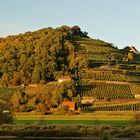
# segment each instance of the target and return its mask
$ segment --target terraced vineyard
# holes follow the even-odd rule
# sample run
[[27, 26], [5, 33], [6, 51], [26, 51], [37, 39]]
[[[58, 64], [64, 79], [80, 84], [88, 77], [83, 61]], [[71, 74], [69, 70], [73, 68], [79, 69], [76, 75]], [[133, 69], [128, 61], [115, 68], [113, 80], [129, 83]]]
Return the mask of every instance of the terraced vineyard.
[[124, 104], [107, 105], [97, 106], [99, 105], [89, 106], [84, 106], [83, 105], [82, 110], [87, 111], [133, 111], [131, 110], [139, 111], [140, 109], [140, 103], [138, 102], [134, 103]]
[[79, 57], [83, 57], [87, 58], [87, 60], [95, 62], [107, 62], [112, 61], [112, 54], [120, 55], [120, 53], [119, 53], [117, 48], [113, 47], [112, 44], [104, 42], [104, 41], [92, 39], [90, 38], [86, 38], [81, 40], [81, 39], [77, 37], [77, 38], [74, 39], [77, 40], [73, 43], [78, 44], [77, 47], [78, 48], [76, 54], [76, 58], [77, 56]]
[[91, 54], [87, 54], [87, 59], [90, 61], [96, 61], [94, 62], [101, 61], [102, 62], [111, 61], [108, 57], [107, 55], [99, 55], [93, 54], [95, 55]]
[[112, 73], [112, 71], [93, 71], [89, 72], [81, 73], [81, 79], [87, 79], [98, 80], [109, 81], [128, 82], [140, 82], [140, 77], [136, 76], [133, 76], [120, 74], [115, 73], [117, 74]]
[[79, 88], [81, 90], [79, 91], [81, 94], [80, 93], [81, 97], [86, 96], [90, 97], [91, 96], [95, 97], [99, 99], [110, 98], [108, 99], [123, 98], [134, 98], [134, 96], [131, 92], [131, 90], [128, 84], [115, 84], [111, 83], [99, 82], [93, 82], [92, 85], [93, 83], [92, 87], [91, 85], [87, 87], [89, 88], [85, 88], [85, 85], [83, 89], [83, 87]]
[[[139, 111], [140, 109], [140, 103], [139, 99], [135, 99], [135, 94], [139, 94], [139, 84], [140, 78], [139, 76], [125, 75], [117, 73], [112, 72], [114, 71], [108, 70], [110, 71], [104, 70], [106, 71], [100, 70], [85, 70], [81, 75], [82, 82], [80, 83], [81, 85], [81, 87], [79, 87], [79, 92], [81, 96], [81, 98], [89, 98], [89, 99], [93, 98], [94, 100], [93, 104], [82, 105], [81, 109], [84, 111], [89, 111], [87, 112], [94, 111], [133, 111], [131, 110]], [[137, 83], [136, 85], [132, 83]]]
[[104, 71], [106, 72], [101, 71], [103, 72], [96, 72], [82, 73], [81, 76], [82, 79], [91, 79], [98, 80], [113, 81], [125, 81], [125, 77], [126, 78], [124, 75], [116, 74], [112, 74], [112, 72]]
[[106, 45], [108, 44], [103, 45], [99, 45], [91, 43], [87, 43], [85, 42], [86, 47], [85, 47], [87, 52], [91, 52], [89, 53], [94, 52], [111, 52], [115, 51], [115, 48], [113, 48], [110, 46], [108, 45], [110, 44]]

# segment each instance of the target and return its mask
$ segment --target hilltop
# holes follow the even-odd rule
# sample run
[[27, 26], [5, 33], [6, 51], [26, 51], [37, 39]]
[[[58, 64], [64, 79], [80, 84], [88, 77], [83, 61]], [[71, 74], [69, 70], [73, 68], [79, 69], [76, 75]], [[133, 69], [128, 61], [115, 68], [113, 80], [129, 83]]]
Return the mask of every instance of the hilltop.
[[[140, 110], [139, 98], [140, 76], [140, 55], [135, 47], [126, 47], [122, 49], [119, 49], [112, 44], [98, 39], [94, 39], [89, 37], [87, 32], [83, 32], [78, 26], [71, 27], [63, 26], [55, 29], [51, 28], [45, 28], [37, 31], [21, 34], [0, 39], [0, 81], [1, 89], [0, 94], [2, 100], [7, 99], [11, 101], [13, 105], [13, 111], [28, 112], [36, 110], [46, 112], [51, 110], [51, 108], [61, 110], [61, 103], [65, 101], [72, 101], [76, 103], [76, 110], [80, 107], [82, 111], [107, 111], [130, 110]], [[65, 76], [69, 79], [61, 83], [58, 79]]]
[[[47, 28], [43, 29], [33, 32], [26, 32], [26, 33], [13, 36], [9, 36], [6, 38], [0, 38], [0, 67], [1, 65], [0, 73], [1, 83], [4, 85], [15, 85], [35, 83], [46, 82], [52, 81], [56, 80], [58, 76], [70, 74], [72, 69], [75, 65], [75, 63], [79, 63], [82, 67], [90, 68], [100, 64], [102, 65], [108, 63], [112, 64], [123, 63], [129, 61], [127, 57], [127, 50], [126, 52], [115, 47], [110, 43], [105, 42], [100, 40], [90, 38], [87, 36], [87, 32], [82, 32], [78, 26], [71, 27], [64, 26], [55, 29], [51, 28]], [[130, 54], [130, 59], [136, 59], [131, 57], [135, 54]]]

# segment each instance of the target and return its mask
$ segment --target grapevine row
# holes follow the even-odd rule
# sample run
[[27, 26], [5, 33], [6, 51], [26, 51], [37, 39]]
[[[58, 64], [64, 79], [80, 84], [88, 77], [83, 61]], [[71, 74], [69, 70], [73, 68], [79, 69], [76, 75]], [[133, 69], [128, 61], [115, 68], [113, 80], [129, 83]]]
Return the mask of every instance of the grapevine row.
[[113, 74], [105, 72], [106, 73], [82, 73], [81, 76], [82, 79], [91, 79], [98, 80], [113, 81], [125, 81], [125, 76], [118, 74]]
[[78, 88], [79, 92], [81, 96], [82, 97], [86, 96], [87, 98], [87, 96], [91, 97], [95, 97], [99, 99], [110, 98], [110, 99], [121, 98], [134, 98], [134, 96], [131, 92], [131, 90], [129, 86], [130, 85], [120, 84], [104, 83], [99, 83], [95, 82], [93, 83], [91, 84], [93, 85], [86, 86], [82, 86]]
[[140, 104], [136, 103], [138, 104], [127, 104], [123, 105], [125, 104], [121, 105], [122, 104], [118, 105], [104, 106], [84, 106], [80, 108], [84, 111], [126, 111], [124, 110], [128, 111], [132, 111], [132, 110], [136, 111], [140, 111]]

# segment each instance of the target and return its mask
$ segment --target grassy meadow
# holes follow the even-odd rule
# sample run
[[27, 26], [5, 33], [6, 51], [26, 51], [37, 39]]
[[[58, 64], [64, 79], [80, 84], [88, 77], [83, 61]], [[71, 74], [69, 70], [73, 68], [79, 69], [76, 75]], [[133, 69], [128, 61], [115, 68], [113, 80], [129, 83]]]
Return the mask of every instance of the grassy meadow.
[[133, 117], [134, 112], [120, 111], [116, 112], [102, 112], [86, 113], [74, 115], [57, 115], [51, 114], [47, 115], [43, 115], [32, 113], [17, 113], [14, 115], [15, 117], [14, 123], [17, 124], [63, 124], [61, 125], [67, 124], [71, 124], [88, 125], [103, 125], [118, 126], [122, 126], [131, 124], [131, 121]]

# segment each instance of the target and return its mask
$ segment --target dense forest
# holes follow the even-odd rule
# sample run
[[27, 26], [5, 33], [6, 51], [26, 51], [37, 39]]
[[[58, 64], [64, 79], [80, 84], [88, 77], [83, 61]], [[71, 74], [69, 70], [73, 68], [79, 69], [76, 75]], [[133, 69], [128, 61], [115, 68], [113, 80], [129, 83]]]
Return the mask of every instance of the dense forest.
[[1, 38], [0, 41], [0, 72], [1, 84], [5, 86], [12, 85], [16, 85], [34, 83], [44, 83], [55, 80], [60, 75], [65, 75], [69, 73], [71, 73], [71, 71], [75, 65], [74, 55], [73, 55], [75, 50], [75, 46], [73, 45], [71, 37], [74, 35], [79, 35], [83, 37], [87, 37], [87, 33], [83, 33], [79, 27], [75, 26], [71, 28], [66, 26], [62, 26], [62, 27], [54, 29], [52, 28], [47, 28], [43, 29], [33, 32], [28, 32], [14, 36], [9, 36], [6, 38]]

